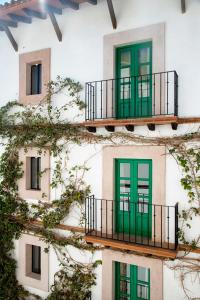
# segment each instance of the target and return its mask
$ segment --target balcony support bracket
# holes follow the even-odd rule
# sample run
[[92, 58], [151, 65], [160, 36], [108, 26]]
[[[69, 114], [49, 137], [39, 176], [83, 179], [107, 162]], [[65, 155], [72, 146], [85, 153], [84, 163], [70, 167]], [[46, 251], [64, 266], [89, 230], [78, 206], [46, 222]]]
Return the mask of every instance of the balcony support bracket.
[[127, 125], [125, 126], [127, 130], [128, 131], [133, 132], [134, 130], [134, 125]]
[[115, 130], [115, 126], [105, 126], [105, 129], [109, 132], [114, 132]]
[[151, 123], [150, 123], [148, 124], [147, 125], [149, 130], [151, 131], [155, 131], [155, 124]]
[[96, 133], [96, 127], [88, 126], [86, 128], [88, 132], [92, 133]]
[[177, 130], [178, 126], [178, 123], [171, 123], [172, 130]]

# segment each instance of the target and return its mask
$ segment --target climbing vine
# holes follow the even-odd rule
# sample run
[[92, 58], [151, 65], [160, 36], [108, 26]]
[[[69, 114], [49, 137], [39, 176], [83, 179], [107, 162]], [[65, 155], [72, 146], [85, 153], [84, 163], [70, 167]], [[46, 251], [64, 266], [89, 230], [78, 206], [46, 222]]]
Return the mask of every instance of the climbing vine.
[[[74, 204], [82, 210], [84, 201], [90, 192], [90, 187], [84, 182], [84, 175], [88, 170], [86, 165], [68, 167], [71, 144], [81, 145], [85, 143], [90, 143], [129, 144], [165, 145], [168, 149], [169, 154], [173, 156], [182, 170], [183, 176], [180, 183], [187, 192], [188, 200], [186, 208], [181, 211], [179, 216], [181, 220], [179, 231], [179, 238], [181, 242], [188, 246], [187, 252], [199, 246], [200, 235], [188, 242], [185, 232], [190, 229], [192, 218], [200, 216], [200, 153], [196, 143], [200, 141], [200, 132], [168, 138], [149, 138], [121, 132], [104, 135], [88, 133], [74, 118], [72, 123], [66, 119], [66, 112], [72, 109], [77, 112], [77, 118], [85, 106], [80, 97], [82, 88], [80, 84], [68, 78], [57, 77], [57, 79], [48, 83], [46, 96], [40, 104], [32, 107], [24, 106], [17, 102], [10, 102], [0, 109], [0, 130], [1, 142], [4, 151], [0, 159], [0, 268], [0, 300], [15, 300], [40, 299], [40, 297], [29, 293], [18, 282], [16, 276], [16, 262], [13, 257], [14, 240], [19, 239], [22, 232], [32, 232], [45, 242], [47, 252], [53, 248], [60, 263], [60, 270], [54, 275], [54, 282], [47, 300], [61, 299], [74, 300], [89, 300], [91, 287], [95, 284], [95, 268], [102, 262], [98, 261], [83, 264], [75, 260], [68, 249], [72, 246], [82, 251], [88, 251], [92, 253], [97, 249], [85, 242], [82, 234], [72, 233], [64, 237], [59, 235], [56, 229], [68, 215]], [[21, 198], [18, 189], [18, 182], [23, 175], [22, 166], [18, 154], [20, 149], [24, 149], [25, 153], [31, 147], [37, 148], [39, 155], [49, 153], [54, 161], [50, 186], [52, 190], [61, 189], [60, 196], [48, 203], [44, 192], [41, 199], [35, 204], [29, 204]], [[180, 262], [173, 269], [181, 269], [182, 282], [189, 273], [188, 268], [192, 272], [200, 272], [199, 260], [192, 261], [187, 261], [187, 268], [180, 268]], [[56, 98], [60, 93], [65, 99], [65, 104], [59, 106], [54, 104]], [[43, 170], [40, 174], [41, 178], [48, 170]], [[79, 222], [84, 223], [84, 213]], [[182, 261], [187, 257], [178, 258]]]

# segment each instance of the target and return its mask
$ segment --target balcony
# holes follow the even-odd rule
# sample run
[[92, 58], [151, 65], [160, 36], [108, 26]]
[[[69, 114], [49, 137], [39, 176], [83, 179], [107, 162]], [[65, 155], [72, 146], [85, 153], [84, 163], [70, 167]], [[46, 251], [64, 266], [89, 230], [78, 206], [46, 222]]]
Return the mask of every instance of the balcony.
[[85, 214], [86, 212], [85, 224], [86, 242], [99, 243], [109, 247], [116, 248], [123, 250], [141, 252], [149, 255], [153, 255], [162, 257], [175, 258], [178, 245], [178, 204], [171, 206], [145, 203], [145, 198], [139, 195], [139, 200], [136, 202], [132, 202], [126, 199], [126, 201], [117, 201], [101, 199], [97, 199], [93, 196], [88, 197], [85, 202]]
[[[144, 75], [97, 81], [86, 83], [85, 92], [86, 103], [85, 124], [89, 131], [95, 131], [94, 128], [102, 126], [106, 127], [110, 126], [109, 131], [115, 131], [110, 127], [121, 126], [126, 126], [127, 130], [131, 131], [131, 125], [165, 124], [167, 122], [173, 124], [173, 129], [176, 129], [174, 124], [177, 122], [178, 112], [178, 76], [176, 71], [166, 71], [168, 72], [163, 72]], [[148, 126], [150, 130], [154, 130], [153, 126]]]

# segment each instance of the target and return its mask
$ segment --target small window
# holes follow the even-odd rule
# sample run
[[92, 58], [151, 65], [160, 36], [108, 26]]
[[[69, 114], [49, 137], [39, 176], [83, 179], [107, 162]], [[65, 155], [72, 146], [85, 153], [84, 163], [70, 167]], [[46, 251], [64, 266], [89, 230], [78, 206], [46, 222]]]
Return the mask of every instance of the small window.
[[41, 247], [32, 245], [32, 273], [38, 274], [41, 275]]
[[41, 179], [40, 175], [41, 169], [41, 157], [31, 157], [30, 162], [30, 189], [39, 190], [41, 189]]
[[32, 95], [41, 94], [42, 78], [42, 64], [33, 64], [35, 65], [31, 65], [31, 76], [30, 93]]

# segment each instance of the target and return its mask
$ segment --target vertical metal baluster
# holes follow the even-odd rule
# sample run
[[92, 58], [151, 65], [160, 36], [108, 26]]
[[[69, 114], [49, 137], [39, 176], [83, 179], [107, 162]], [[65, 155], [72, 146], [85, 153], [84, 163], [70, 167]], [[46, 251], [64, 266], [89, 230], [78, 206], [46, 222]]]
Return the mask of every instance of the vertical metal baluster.
[[95, 82], [95, 120], [97, 117], [97, 82]]
[[90, 233], [92, 230], [91, 231], [92, 228], [92, 197], [91, 195], [90, 202]]
[[101, 95], [101, 105], [100, 109], [101, 113], [101, 120], [103, 117], [103, 93], [102, 95], [103, 91], [103, 85], [102, 87], [103, 82], [101, 80], [101, 91], [100, 89]]
[[112, 89], [111, 87], [112, 91], [112, 103], [111, 114], [111, 118], [115, 117], [114, 116], [114, 91], [113, 82], [113, 78], [112, 80]]
[[107, 237], [107, 212], [108, 214], [107, 204], [108, 200], [106, 200], [106, 239]]
[[129, 111], [128, 115], [129, 117], [132, 116], [131, 111], [131, 77], [130, 77], [126, 79], [130, 80], [129, 81], [128, 85], [129, 89], [128, 88], [129, 98]]
[[141, 110], [141, 114], [140, 114], [142, 117], [142, 106], [143, 100], [143, 96], [142, 85], [143, 87], [142, 79], [142, 75], [140, 76], [141, 80], [140, 85], [141, 94], [140, 97], [141, 95], [140, 100], [140, 104], [141, 108], [140, 106]]
[[178, 245], [178, 203], [176, 203], [175, 208], [175, 251], [177, 249]]
[[142, 203], [141, 218], [141, 242], [143, 245], [143, 222], [144, 212], [143, 214], [144, 206], [144, 194], [143, 196]]
[[150, 80], [149, 79], [151, 75], [147, 75], [147, 115], [150, 116]]
[[154, 205], [154, 246], [155, 248], [155, 244], [156, 232], [156, 205]]
[[98, 235], [97, 226], [97, 213], [98, 201], [99, 200], [95, 199], [95, 235], [97, 236]]
[[124, 212], [125, 214], [124, 209], [124, 198], [123, 201], [123, 242], [124, 240]]
[[168, 234], [167, 238], [168, 242], [168, 250], [169, 248], [169, 221], [170, 217], [169, 216], [169, 205], [167, 208], [167, 216], [168, 222], [167, 220], [168, 226]]
[[148, 201], [147, 205], [148, 211], [148, 244], [149, 246], [150, 238], [150, 228], [149, 224], [150, 220], [149, 215], [150, 210], [149, 205], [150, 205]]
[[106, 81], [106, 120], [108, 116], [108, 82], [106, 79], [105, 83]]
[[178, 75], [175, 70], [174, 75], [174, 115], [177, 116], [178, 116]]
[[155, 73], [153, 77], [154, 77], [153, 89], [154, 87], [154, 95], [153, 108], [154, 112], [153, 113], [155, 117], [156, 114], [156, 87], [155, 89], [156, 81], [155, 83], [156, 79], [156, 75]]
[[[123, 79], [123, 119], [125, 116], [125, 98], [124, 85], [124, 77]], [[121, 78], [121, 80], [122, 80], [122, 79]], [[120, 84], [121, 86], [121, 83]]]
[[169, 77], [168, 79], [169, 76], [167, 71], [167, 116], [169, 113], [169, 98], [168, 100], [169, 96]]
[[101, 201], [101, 238], [102, 236], [102, 212], [103, 214], [102, 205], [102, 198]]
[[162, 225], [163, 220], [162, 219], [163, 219], [162, 214], [162, 205], [159, 207], [161, 207], [161, 249], [162, 247], [162, 242], [163, 244], [162, 240], [162, 236], [163, 232], [162, 228], [163, 224]]
[[162, 115], [162, 73], [160, 73], [160, 115]]
[[94, 231], [94, 220], [95, 222], [94, 217], [95, 213], [94, 200], [94, 194], [92, 200], [93, 198], [93, 233]]
[[111, 211], [112, 219], [112, 240], [113, 238], [113, 234], [114, 220], [114, 213], [113, 204], [113, 200], [111, 201], [112, 205], [112, 213]]
[[136, 101], [137, 97], [137, 93], [139, 93], [139, 90], [137, 90], [136, 85], [137, 85], [136, 80], [137, 77], [135, 76], [133, 77], [134, 83], [133, 82], [134, 86], [134, 91], [133, 96], [134, 100], [133, 98], [134, 102], [134, 117], [136, 117], [137, 106]]
[[87, 120], [87, 115], [88, 103], [87, 92], [88, 94], [87, 89], [87, 82], [85, 85], [85, 120]]
[[85, 211], [84, 215], [85, 221], [85, 234], [87, 234], [87, 196], [85, 199]]
[[88, 215], [87, 223], [88, 227], [88, 234], [89, 232], [89, 203], [90, 197], [88, 197], [88, 211], [87, 209]]
[[131, 221], [130, 223], [131, 218], [130, 220], [131, 216], [130, 215], [131, 211], [131, 207], [130, 196], [128, 196], [128, 204], [129, 218], [129, 243], [130, 241], [131, 227]]
[[134, 220], [135, 224], [135, 243], [137, 243], [137, 208], [138, 202], [136, 202], [134, 203], [135, 209], [135, 222]]

